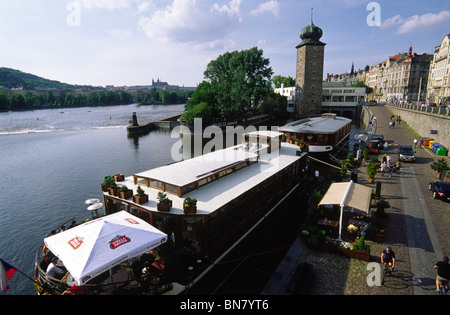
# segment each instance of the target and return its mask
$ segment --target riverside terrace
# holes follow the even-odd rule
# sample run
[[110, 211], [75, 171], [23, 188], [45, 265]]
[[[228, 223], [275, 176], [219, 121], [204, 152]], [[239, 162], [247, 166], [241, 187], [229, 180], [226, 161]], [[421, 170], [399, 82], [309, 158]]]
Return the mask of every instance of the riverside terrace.
[[[448, 228], [450, 221], [449, 204], [440, 200], [434, 200], [428, 188], [428, 183], [435, 179], [436, 173], [430, 169], [430, 164], [441, 158], [426, 148], [418, 148], [415, 154], [417, 159], [415, 163], [402, 163], [401, 172], [390, 177], [377, 175], [375, 180], [382, 183], [382, 197], [389, 202], [391, 207], [385, 211], [390, 215], [385, 241], [381, 243], [370, 241], [366, 242], [371, 246], [371, 262], [379, 263], [381, 251], [388, 246], [392, 247], [396, 254], [398, 263], [392, 277], [388, 277], [383, 286], [368, 286], [367, 278], [373, 270], [368, 270], [369, 262], [310, 249], [298, 237], [263, 291], [269, 294], [286, 294], [286, 285], [292, 277], [298, 265], [305, 262], [311, 264], [314, 268], [315, 279], [308, 288], [308, 294], [319, 295], [436, 295], [435, 281], [436, 275], [433, 265], [445, 255], [450, 255], [450, 238], [448, 238]], [[395, 113], [391, 106], [378, 105], [369, 108], [377, 118], [376, 134], [383, 134], [389, 145], [387, 152], [381, 151], [378, 158], [387, 153], [391, 155], [396, 163], [398, 145], [412, 145], [414, 139], [419, 137], [410, 127], [411, 123], [402, 116], [402, 123], [394, 128], [389, 128], [390, 116]], [[375, 184], [370, 184], [366, 175], [366, 166], [360, 166], [357, 170], [359, 183], [375, 189]]]
[[[126, 177], [123, 181], [117, 183], [118, 186], [126, 186], [134, 191], [140, 186], [149, 197], [149, 201], [139, 205], [130, 198], [124, 199], [104, 193], [106, 214], [122, 210], [131, 212], [171, 236], [174, 248], [181, 248], [188, 243], [195, 247], [196, 251], [215, 259], [241, 237], [255, 226], [283, 200], [302, 184], [302, 170], [305, 166], [307, 154], [299, 152], [299, 147], [292, 144], [278, 142], [283, 134], [276, 132], [265, 132], [257, 137], [270, 137], [273, 145], [270, 154], [268, 142], [263, 141], [252, 144], [243, 144], [151, 170]], [[172, 208], [167, 212], [158, 210], [157, 196], [163, 190], [172, 202]], [[186, 213], [183, 208], [186, 196], [197, 200], [197, 208], [195, 213]]]

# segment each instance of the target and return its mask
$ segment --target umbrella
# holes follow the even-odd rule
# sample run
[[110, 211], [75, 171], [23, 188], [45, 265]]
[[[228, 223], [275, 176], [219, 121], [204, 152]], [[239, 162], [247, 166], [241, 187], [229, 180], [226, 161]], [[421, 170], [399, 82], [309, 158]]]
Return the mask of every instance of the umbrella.
[[[92, 211], [95, 211], [97, 216], [97, 210], [101, 208], [102, 206], [103, 208], [103, 204], [99, 202], [97, 202], [93, 204], [88, 207], [87, 210]], [[92, 216], [92, 212], [91, 213], [91, 218]]]
[[167, 239], [167, 235], [152, 226], [146, 222], [124, 211], [123, 211], [91, 221], [44, 239], [46, 245], [52, 253], [56, 255], [62, 262], [74, 280], [79, 285], [83, 285], [100, 274], [123, 262], [140, 255], [164, 243]]
[[319, 203], [319, 205], [337, 204], [341, 206], [340, 219], [339, 223], [340, 227], [339, 232], [339, 240], [342, 240], [341, 236], [343, 215], [344, 207], [347, 206], [352, 207], [369, 214], [370, 212], [371, 188], [366, 186], [355, 183], [351, 180], [350, 182], [334, 183], [330, 186], [327, 192]]
[[100, 201], [99, 199], [93, 198], [89, 198], [91, 199], [87, 199], [85, 202], [85, 204], [91, 205], [97, 203], [101, 202]]
[[87, 210], [92, 211], [100, 209], [102, 206], [103, 208], [103, 203], [98, 203], [100, 202], [93, 204], [88, 207]]

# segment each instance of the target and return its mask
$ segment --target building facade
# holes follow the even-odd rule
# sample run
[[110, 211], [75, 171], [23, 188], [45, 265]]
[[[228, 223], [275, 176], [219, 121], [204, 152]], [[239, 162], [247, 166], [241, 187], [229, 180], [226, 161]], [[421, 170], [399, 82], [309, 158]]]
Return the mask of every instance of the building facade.
[[386, 60], [372, 66], [367, 66], [362, 70], [356, 71], [352, 74], [334, 75], [329, 75], [327, 79], [331, 82], [339, 81], [340, 78], [349, 85], [358, 81], [364, 82], [366, 86], [372, 88], [373, 92], [367, 95], [367, 100], [375, 100], [380, 103], [386, 103], [421, 102], [426, 100], [427, 92], [427, 84], [430, 71], [430, 64], [434, 55], [413, 53], [411, 46], [408, 53], [400, 53], [394, 56], [391, 56]]
[[450, 105], [450, 33], [443, 38], [441, 45], [436, 47], [434, 52], [433, 59], [430, 65], [430, 71], [429, 78], [427, 86], [427, 102], [431, 103], [435, 103], [441, 105]]

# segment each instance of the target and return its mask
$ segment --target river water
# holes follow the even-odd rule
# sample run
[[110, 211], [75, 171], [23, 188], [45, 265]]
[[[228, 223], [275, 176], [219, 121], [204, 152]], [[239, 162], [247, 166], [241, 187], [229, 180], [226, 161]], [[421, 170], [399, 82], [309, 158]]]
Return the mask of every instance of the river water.
[[[103, 199], [100, 186], [104, 176], [119, 173], [129, 175], [173, 162], [170, 149], [178, 139], [171, 137], [171, 132], [164, 130], [154, 131], [137, 139], [127, 138], [126, 128], [133, 112], [137, 112], [139, 122], [153, 121], [182, 113], [185, 105], [155, 106], [145, 106], [127, 105], [121, 106], [43, 110], [0, 113], [0, 179], [2, 184], [0, 194], [0, 257], [33, 278], [35, 251], [49, 231], [74, 216], [78, 222], [90, 217], [85, 200], [91, 198]], [[11, 280], [11, 288], [8, 292], [0, 294], [35, 294], [33, 283], [17, 272]]]
[[[180, 140], [178, 136], [172, 137], [170, 130], [158, 130], [137, 138], [127, 138], [126, 128], [133, 112], [137, 113], [138, 121], [142, 123], [161, 119], [182, 113], [185, 105], [149, 106], [124, 105], [124, 106], [74, 108], [0, 113], [0, 211], [0, 258], [19, 269], [29, 276], [33, 277], [36, 250], [44, 238], [51, 230], [72, 218], [80, 221], [90, 217], [85, 200], [92, 198], [102, 199], [100, 185], [106, 175], [122, 173], [127, 176], [153, 168], [174, 162], [170, 152], [174, 144]], [[7, 292], [0, 292], [0, 295], [21, 294], [25, 295], [36, 294], [32, 282], [17, 272], [11, 280], [11, 289]], [[360, 131], [354, 127], [353, 133]]]

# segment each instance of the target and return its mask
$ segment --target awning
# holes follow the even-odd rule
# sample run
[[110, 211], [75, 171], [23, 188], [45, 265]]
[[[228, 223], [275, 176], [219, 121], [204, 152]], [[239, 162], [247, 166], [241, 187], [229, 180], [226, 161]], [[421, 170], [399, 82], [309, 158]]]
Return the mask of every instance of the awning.
[[333, 183], [330, 187], [325, 195], [320, 202], [319, 205], [340, 205], [341, 209], [340, 220], [340, 226], [339, 239], [341, 239], [343, 208], [346, 206], [354, 208], [369, 214], [370, 210], [370, 205], [372, 189], [363, 185], [355, 183], [352, 181], [348, 182], [340, 183]]
[[354, 208], [364, 212], [369, 213], [370, 209], [370, 204], [372, 189], [363, 185], [352, 182], [338, 183], [334, 183], [332, 184], [323, 198], [318, 205], [335, 205], [346, 206]]

